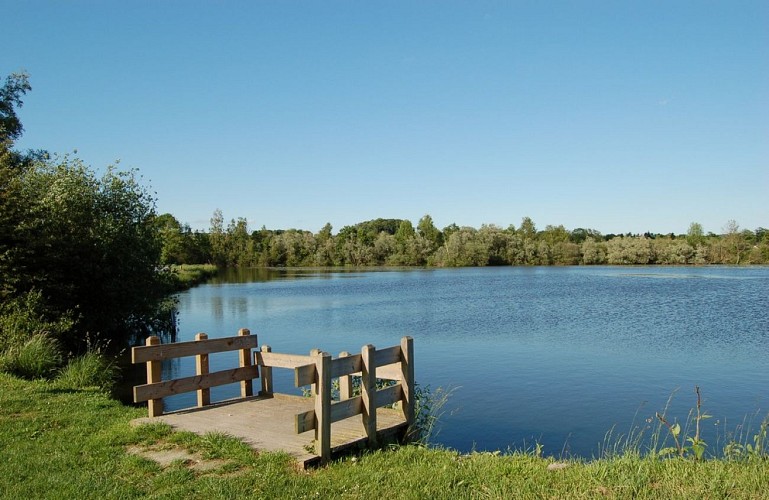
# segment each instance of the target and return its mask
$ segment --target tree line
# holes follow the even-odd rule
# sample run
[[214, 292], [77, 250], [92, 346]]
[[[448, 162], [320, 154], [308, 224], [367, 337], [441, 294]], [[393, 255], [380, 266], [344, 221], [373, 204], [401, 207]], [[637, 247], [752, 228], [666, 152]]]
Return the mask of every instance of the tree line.
[[438, 230], [430, 215], [423, 216], [415, 227], [410, 220], [379, 218], [344, 227], [334, 235], [330, 223], [316, 233], [300, 229], [271, 230], [264, 227], [251, 231], [245, 218], [232, 219], [226, 223], [221, 210], [215, 210], [208, 231], [192, 231], [188, 225], [179, 223], [170, 213], [157, 217], [157, 225], [163, 241], [163, 262], [171, 264], [213, 263], [221, 267], [403, 266], [455, 267], [509, 265], [644, 265], [769, 264], [769, 230], [761, 227], [754, 231], [741, 229], [735, 221], [728, 221], [722, 234], [705, 233], [700, 223], [692, 223], [685, 234], [601, 234], [598, 230], [581, 228], [569, 230], [562, 225], [538, 229], [531, 218], [523, 217], [519, 226], [511, 225], [504, 229], [495, 225], [483, 225], [479, 228], [451, 225]]

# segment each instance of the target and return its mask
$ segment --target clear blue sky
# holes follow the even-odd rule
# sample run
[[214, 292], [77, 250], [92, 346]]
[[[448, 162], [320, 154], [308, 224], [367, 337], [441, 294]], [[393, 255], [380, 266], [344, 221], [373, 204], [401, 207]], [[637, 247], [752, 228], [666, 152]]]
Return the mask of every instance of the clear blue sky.
[[342, 226], [378, 217], [417, 220], [429, 212], [437, 225], [517, 224], [527, 215], [542, 229], [548, 224], [610, 232], [685, 232], [693, 220], [717, 234], [731, 218], [743, 228], [769, 227], [769, 1], [571, 1], [567, 2], [291, 1], [0, 1], [4, 21], [0, 76], [23, 69], [29, 71], [33, 88], [19, 113], [26, 130], [17, 147], [73, 151], [97, 171], [119, 159], [123, 168], [138, 168], [157, 196], [159, 213], [168, 212], [195, 228], [207, 228], [214, 209], [222, 208], [225, 218], [247, 217], [250, 227], [319, 229], [329, 221], [337, 232]]

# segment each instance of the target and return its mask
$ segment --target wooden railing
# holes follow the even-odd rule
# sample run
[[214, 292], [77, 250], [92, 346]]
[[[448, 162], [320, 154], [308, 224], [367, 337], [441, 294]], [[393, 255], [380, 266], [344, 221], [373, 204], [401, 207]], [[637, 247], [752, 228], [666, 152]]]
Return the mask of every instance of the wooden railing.
[[[294, 369], [296, 387], [311, 385], [311, 395], [314, 399], [314, 408], [295, 416], [295, 432], [300, 433], [315, 430], [315, 452], [324, 462], [331, 457], [331, 423], [361, 414], [369, 445], [377, 445], [377, 408], [398, 404], [403, 413], [407, 428], [412, 426], [415, 420], [414, 350], [412, 337], [402, 337], [400, 345], [378, 350], [372, 345], [363, 346], [361, 354], [351, 355], [344, 351], [336, 360], [328, 353], [315, 350], [308, 356], [272, 353], [269, 346], [263, 346], [261, 351], [255, 354], [256, 364], [262, 367], [262, 393], [271, 394], [272, 367]], [[361, 376], [360, 395], [353, 396], [352, 376]], [[332, 398], [332, 379], [339, 378], [339, 399], [335, 402]], [[397, 384], [377, 389], [377, 380], [394, 380]]]
[[[361, 414], [368, 443], [374, 446], [377, 442], [377, 408], [397, 404], [402, 411], [407, 427], [411, 427], [415, 419], [414, 350], [412, 337], [402, 337], [400, 345], [378, 350], [372, 345], [363, 346], [360, 354], [341, 353], [335, 360], [330, 354], [316, 349], [308, 356], [272, 352], [270, 346], [264, 345], [251, 356], [252, 349], [258, 348], [257, 335], [250, 335], [249, 329], [241, 329], [236, 337], [210, 339], [204, 334], [198, 334], [195, 341], [166, 344], [161, 344], [158, 337], [148, 337], [145, 346], [133, 347], [132, 352], [132, 363], [147, 363], [147, 384], [134, 386], [134, 402], [148, 401], [149, 417], [163, 415], [163, 397], [197, 390], [197, 405], [201, 407], [210, 405], [210, 387], [241, 382], [241, 398], [253, 396], [253, 379], [261, 377], [261, 396], [273, 396], [272, 368], [293, 369], [296, 388], [310, 385], [314, 409], [295, 415], [295, 433], [301, 433], [315, 429], [315, 451], [325, 463], [331, 456], [331, 423]], [[188, 356], [196, 356], [196, 376], [163, 381], [161, 375], [161, 361]], [[239, 350], [239, 368], [208, 373], [208, 355], [212, 353]], [[332, 379], [339, 379], [338, 401], [332, 400]], [[354, 376], [360, 376], [360, 395], [353, 395]], [[377, 380], [392, 380], [396, 384], [377, 389]]]
[[[198, 406], [210, 405], [210, 388], [235, 382], [241, 382], [241, 398], [253, 395], [253, 379], [259, 377], [258, 367], [252, 364], [251, 349], [258, 347], [257, 335], [251, 336], [249, 329], [240, 329], [237, 337], [229, 337], [209, 340], [204, 332], [197, 334], [195, 341], [161, 344], [159, 337], [153, 336], [146, 339], [146, 346], [132, 347], [132, 363], [147, 363], [147, 384], [134, 386], [134, 402], [148, 401], [148, 412], [150, 417], [163, 415], [163, 397], [189, 392], [197, 391]], [[165, 360], [190, 356], [196, 356], [196, 376], [162, 381], [161, 363]], [[209, 373], [208, 355], [213, 353], [239, 350], [239, 368]]]

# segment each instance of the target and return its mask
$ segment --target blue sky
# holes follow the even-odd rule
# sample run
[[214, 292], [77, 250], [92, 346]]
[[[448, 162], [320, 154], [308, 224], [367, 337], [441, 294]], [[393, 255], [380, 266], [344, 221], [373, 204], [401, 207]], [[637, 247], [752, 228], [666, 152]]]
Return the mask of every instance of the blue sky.
[[329, 221], [337, 232], [342, 226], [378, 217], [417, 220], [429, 212], [437, 225], [517, 224], [527, 215], [542, 229], [548, 224], [597, 229], [602, 232], [685, 232], [693, 220], [717, 234], [731, 218], [747, 229], [769, 226], [769, 1], [434, 2], [422, 1], [335, 2], [135, 1], [0, 1], [4, 31], [0, 75], [24, 69], [30, 73], [33, 89], [20, 112], [26, 133], [16, 146], [62, 152], [74, 151], [97, 171], [119, 159], [121, 168], [137, 168], [157, 196], [158, 212], [168, 212], [195, 228], [206, 229], [214, 209], [221, 208], [226, 219], [246, 216], [251, 227], [319, 229]]

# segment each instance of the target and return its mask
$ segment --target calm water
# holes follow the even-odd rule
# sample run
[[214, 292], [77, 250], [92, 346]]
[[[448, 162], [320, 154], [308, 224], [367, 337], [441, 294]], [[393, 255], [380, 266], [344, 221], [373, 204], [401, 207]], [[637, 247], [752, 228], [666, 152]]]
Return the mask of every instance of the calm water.
[[[660, 410], [675, 391], [670, 414], [684, 419], [696, 402], [694, 385], [702, 387], [705, 409], [715, 417], [705, 423], [705, 439], [713, 446], [724, 431], [733, 431], [748, 416], [769, 411], [769, 268], [693, 268], [621, 267], [519, 268], [487, 268], [361, 272], [283, 271], [254, 271], [231, 275], [179, 295], [179, 340], [190, 340], [201, 330], [213, 337], [234, 335], [240, 327], [248, 327], [277, 352], [308, 353], [314, 346], [335, 354], [343, 350], [357, 352], [364, 343], [384, 347], [396, 344], [404, 334], [415, 338], [416, 374], [418, 384], [454, 389], [434, 441], [462, 451], [519, 448], [541, 442], [547, 454], [593, 456], [610, 428], [623, 433]], [[192, 358], [165, 367], [177, 377], [195, 373]], [[275, 388], [283, 392], [293, 391], [291, 374], [281, 369]], [[194, 406], [194, 395], [171, 398], [167, 403], [172, 407]], [[231, 353], [212, 358], [212, 369], [237, 362]], [[213, 390], [214, 399], [237, 395], [237, 385]]]

